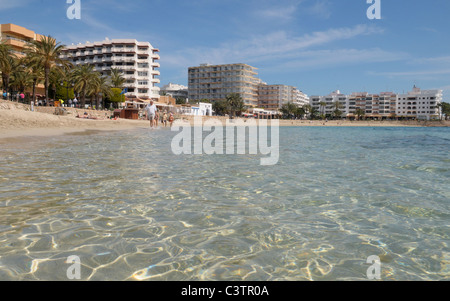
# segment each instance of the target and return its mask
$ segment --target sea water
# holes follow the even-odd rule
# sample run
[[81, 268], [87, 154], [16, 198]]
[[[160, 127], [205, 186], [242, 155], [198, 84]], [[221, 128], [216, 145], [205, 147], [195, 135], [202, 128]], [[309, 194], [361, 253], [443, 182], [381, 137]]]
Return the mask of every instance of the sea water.
[[88, 133], [42, 138], [8, 139], [0, 140], [0, 280], [67, 280], [68, 258], [75, 255], [81, 260], [81, 280], [243, 280], [247, 281], [304, 280], [366, 280], [369, 266], [366, 259], [378, 255], [382, 280], [445, 280], [450, 278], [450, 128], [282, 127], [280, 131], [280, 159], [276, 166], [260, 166], [260, 155], [174, 155], [170, 146], [175, 133], [167, 129], [154, 130], [144, 129], [116, 132]]

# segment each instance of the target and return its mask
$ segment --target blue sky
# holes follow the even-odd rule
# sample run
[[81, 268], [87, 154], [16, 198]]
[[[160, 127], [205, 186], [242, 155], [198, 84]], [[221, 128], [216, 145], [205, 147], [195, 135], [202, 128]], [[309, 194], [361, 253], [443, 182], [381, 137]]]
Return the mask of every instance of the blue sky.
[[374, 93], [386, 91], [401, 92], [410, 90], [414, 84], [424, 89], [444, 89], [444, 100], [450, 101], [450, 0], [381, 0], [381, 20], [368, 20], [366, 13], [370, 5], [364, 0], [193, 0], [81, 0], [82, 20], [70, 20], [65, 16], [68, 5], [65, 0], [0, 0], [0, 23], [15, 23], [45, 35], [51, 35], [64, 44], [99, 41], [105, 38], [134, 38], [141, 41], [148, 41], [160, 50], [161, 86], [170, 82], [187, 85], [187, 68], [202, 63], [218, 64], [227, 63], [246, 63], [258, 68], [259, 78], [270, 84], [285, 84], [295, 86], [309, 95], [325, 95], [337, 89], [344, 93], [363, 91]]

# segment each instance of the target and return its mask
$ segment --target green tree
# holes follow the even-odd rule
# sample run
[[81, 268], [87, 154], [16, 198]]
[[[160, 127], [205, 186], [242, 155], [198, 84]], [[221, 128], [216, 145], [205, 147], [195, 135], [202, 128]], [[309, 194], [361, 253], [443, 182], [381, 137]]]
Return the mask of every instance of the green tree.
[[74, 69], [73, 74], [73, 79], [75, 84], [74, 87], [77, 92], [81, 92], [81, 107], [84, 108], [86, 103], [86, 99], [87, 91], [88, 90], [91, 83], [95, 76], [94, 69], [95, 68], [91, 65], [79, 65]]
[[342, 104], [338, 101], [336, 101], [333, 105], [334, 108], [333, 115], [335, 118], [341, 118], [343, 114], [343, 113], [340, 109], [342, 108]]
[[12, 49], [10, 46], [4, 43], [0, 43], [0, 70], [2, 74], [2, 81], [3, 89], [8, 92], [10, 87], [9, 86], [10, 79], [12, 74], [16, 69], [18, 66], [18, 61], [15, 55], [13, 54]]
[[62, 52], [65, 46], [56, 41], [53, 37], [49, 36], [43, 36], [40, 40], [32, 41], [29, 46], [24, 50], [29, 59], [35, 63], [42, 66], [44, 70], [45, 97], [48, 101], [48, 96], [49, 80], [51, 69], [56, 66], [70, 66], [71, 63], [61, 58]]
[[88, 94], [95, 98], [96, 108], [98, 109], [100, 105], [100, 94], [101, 94], [103, 101], [103, 108], [105, 107], [105, 103], [104, 102], [105, 98], [110, 98], [113, 94], [113, 93], [111, 89], [111, 85], [108, 79], [108, 78], [101, 76], [100, 73], [94, 73], [92, 81], [88, 89]]
[[319, 114], [319, 111], [315, 108], [309, 104], [307, 104], [302, 107], [305, 113], [305, 115], [309, 115], [309, 119], [312, 120], [317, 119]]
[[226, 102], [229, 108], [230, 115], [230, 119], [232, 119], [239, 115], [246, 110], [244, 101], [240, 95], [241, 94], [235, 93], [231, 93], [233, 94], [229, 94], [226, 98]]
[[302, 119], [305, 115], [306, 114], [304, 109], [301, 107], [297, 107], [295, 111], [294, 112], [295, 117], [300, 118], [298, 119]]
[[44, 78], [44, 69], [42, 65], [39, 61], [34, 61], [27, 56], [24, 59], [24, 63], [26, 67], [32, 78], [32, 95], [31, 102], [35, 103], [36, 99], [36, 87]]
[[298, 113], [298, 107], [294, 104], [290, 102], [283, 104], [280, 109], [280, 111], [283, 115], [283, 118], [286, 119], [292, 119], [293, 117], [297, 117]]
[[124, 94], [120, 94], [122, 93], [122, 90], [119, 88], [111, 88], [111, 92], [110, 101], [116, 104], [125, 102], [126, 99]]
[[327, 111], [325, 111], [327, 104], [325, 101], [323, 101], [319, 103], [320, 107], [320, 111], [322, 115], [322, 119], [326, 118], [325, 117], [325, 112]]
[[55, 98], [58, 99], [69, 100], [67, 99], [73, 99], [75, 98], [75, 94], [73, 86], [72, 88], [70, 82], [64, 81], [63, 81], [58, 85], [56, 85], [56, 93]]
[[176, 104], [179, 105], [186, 104], [187, 100], [186, 97], [177, 97], [175, 98], [176, 100]]
[[440, 105], [442, 114], [446, 115], [445, 116], [445, 120], [446, 120], [450, 119], [450, 103], [442, 102]]
[[357, 108], [355, 111], [356, 116], [357, 114], [358, 120], [361, 120], [361, 117], [364, 116], [365, 116], [365, 110], [361, 109], [362, 108]]
[[15, 90], [19, 92], [20, 93], [24, 93], [27, 88], [32, 86], [33, 82], [33, 79], [30, 73], [27, 72], [23, 69], [17, 69], [12, 73], [11, 78], [11, 86], [15, 88]]
[[212, 108], [216, 115], [223, 116], [229, 113], [229, 108], [227, 103], [226, 100], [219, 100], [214, 102], [213, 101]]
[[123, 74], [119, 69], [113, 68], [112, 67], [110, 77], [111, 83], [113, 88], [117, 88], [122, 90], [124, 86], [126, 80], [123, 76]]

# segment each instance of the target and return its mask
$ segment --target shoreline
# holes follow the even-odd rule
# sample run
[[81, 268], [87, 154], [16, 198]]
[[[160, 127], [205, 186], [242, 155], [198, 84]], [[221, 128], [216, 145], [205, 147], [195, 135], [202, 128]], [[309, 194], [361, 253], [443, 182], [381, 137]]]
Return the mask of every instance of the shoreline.
[[[71, 114], [64, 116], [56, 116], [50, 112], [54, 112], [54, 108], [46, 108], [38, 107], [35, 112], [31, 112], [29, 106], [8, 101], [1, 100], [0, 103], [0, 139], [23, 137], [42, 137], [77, 133], [81, 133], [89, 131], [111, 131], [128, 130], [149, 127], [149, 122], [145, 120], [129, 120], [125, 119], [113, 120], [103, 118], [107, 112], [103, 111], [93, 111], [70, 109]], [[306, 120], [279, 120], [279, 127], [297, 126], [316, 127], [450, 127], [450, 121], [361, 121], [333, 120], [329, 121], [317, 120], [312, 121]], [[203, 117], [201, 121], [212, 120], [216, 120], [225, 126], [228, 117]], [[84, 119], [75, 117], [75, 112], [86, 112], [99, 119]], [[175, 125], [180, 121], [189, 122], [190, 125], [194, 125], [194, 116], [183, 116], [182, 119], [176, 120]], [[238, 118], [236, 122], [246, 126], [248, 119]], [[266, 120], [268, 125], [270, 125], [270, 120]], [[257, 124], [259, 120], [254, 120]]]

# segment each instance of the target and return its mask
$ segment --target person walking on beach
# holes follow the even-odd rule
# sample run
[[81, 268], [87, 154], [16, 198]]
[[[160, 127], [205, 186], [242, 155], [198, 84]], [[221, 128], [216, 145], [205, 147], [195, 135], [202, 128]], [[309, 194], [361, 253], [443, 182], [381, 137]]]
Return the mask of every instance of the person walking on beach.
[[174, 118], [173, 113], [170, 113], [169, 119], [170, 127], [172, 127], [174, 120]]
[[156, 110], [155, 117], [155, 126], [158, 127], [159, 123], [160, 115], [158, 111], [159, 110]]
[[152, 100], [148, 106], [147, 104], [146, 110], [147, 114], [147, 118], [148, 118], [150, 122], [150, 126], [151, 128], [156, 127], [156, 118], [157, 108], [153, 101]]
[[167, 117], [168, 117], [166, 112], [165, 111], [162, 118], [162, 122], [165, 128], [167, 125]]

